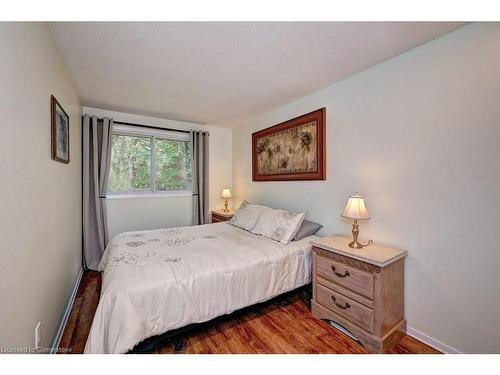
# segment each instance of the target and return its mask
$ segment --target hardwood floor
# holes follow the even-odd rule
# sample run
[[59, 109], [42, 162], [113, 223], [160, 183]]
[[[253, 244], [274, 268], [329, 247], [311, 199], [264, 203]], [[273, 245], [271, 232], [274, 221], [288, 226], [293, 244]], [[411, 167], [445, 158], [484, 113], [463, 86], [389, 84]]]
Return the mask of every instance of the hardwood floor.
[[[311, 315], [309, 307], [309, 292], [303, 288], [298, 291], [290, 293], [267, 302], [217, 319], [194, 328], [189, 332], [177, 335], [174, 340], [162, 346], [153, 352], [165, 354], [190, 353], [288, 353], [292, 354], [307, 353], [366, 353], [365, 349], [358, 343], [332, 327], [325, 321], [317, 319]], [[91, 326], [94, 313], [97, 307], [101, 286], [101, 278], [99, 273], [90, 271], [84, 273], [71, 313], [60, 344], [61, 348], [71, 348], [71, 353], [82, 353]], [[438, 351], [407, 335], [391, 352], [402, 354], [421, 353], [432, 354]], [[182, 341], [182, 347], [178, 344]]]

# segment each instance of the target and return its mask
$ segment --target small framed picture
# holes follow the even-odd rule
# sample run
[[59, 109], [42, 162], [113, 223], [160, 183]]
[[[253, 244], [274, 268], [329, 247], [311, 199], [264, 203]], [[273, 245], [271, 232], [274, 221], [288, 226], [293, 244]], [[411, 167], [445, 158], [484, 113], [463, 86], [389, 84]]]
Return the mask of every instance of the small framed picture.
[[70, 158], [69, 131], [69, 118], [67, 114], [54, 96], [51, 96], [51, 143], [52, 159], [65, 163], [69, 163]]

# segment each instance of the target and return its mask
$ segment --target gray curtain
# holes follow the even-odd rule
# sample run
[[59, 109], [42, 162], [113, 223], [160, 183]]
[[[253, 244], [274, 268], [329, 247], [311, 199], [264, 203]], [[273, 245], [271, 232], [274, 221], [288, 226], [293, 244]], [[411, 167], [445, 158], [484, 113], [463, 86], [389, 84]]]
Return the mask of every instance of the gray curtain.
[[209, 224], [208, 199], [208, 185], [209, 181], [208, 170], [209, 156], [208, 158], [209, 144], [209, 133], [200, 131], [190, 131], [191, 146], [192, 168], [193, 204], [192, 205], [192, 225]]
[[90, 117], [86, 114], [83, 118], [83, 164], [82, 168], [83, 188], [83, 254], [84, 266], [89, 269], [96, 270], [100, 261], [108, 241], [107, 225], [106, 220], [106, 192], [111, 160], [111, 150], [113, 119], [104, 118], [101, 122], [96, 116]]

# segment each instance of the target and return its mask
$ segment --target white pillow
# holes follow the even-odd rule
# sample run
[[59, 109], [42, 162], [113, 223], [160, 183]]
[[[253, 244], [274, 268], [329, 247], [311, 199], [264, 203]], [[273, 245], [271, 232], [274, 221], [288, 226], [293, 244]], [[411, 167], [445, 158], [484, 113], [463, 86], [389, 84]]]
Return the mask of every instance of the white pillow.
[[257, 222], [251, 232], [255, 234], [259, 234], [263, 236], [274, 240], [286, 245], [293, 239], [300, 227], [306, 215], [306, 211], [298, 214], [293, 214], [281, 209], [273, 209], [265, 207], [258, 219]]
[[263, 206], [250, 204], [248, 201], [244, 200], [229, 222], [233, 226], [250, 231], [253, 229], [259, 217], [263, 211], [267, 207]]

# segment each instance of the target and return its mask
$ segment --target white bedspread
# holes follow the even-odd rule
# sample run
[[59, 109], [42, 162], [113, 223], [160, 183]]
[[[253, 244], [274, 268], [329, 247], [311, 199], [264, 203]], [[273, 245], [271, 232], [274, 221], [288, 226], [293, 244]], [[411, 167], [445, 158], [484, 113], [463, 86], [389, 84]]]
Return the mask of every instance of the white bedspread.
[[310, 282], [311, 274], [311, 241], [318, 238], [313, 236], [286, 245], [248, 232], [225, 223], [198, 226], [124, 233], [114, 237], [107, 248], [99, 268], [104, 270], [100, 300], [86, 345], [84, 353], [125, 353], [146, 338], [194, 323], [204, 322], [247, 306], [264, 301], [282, 293], [292, 290]]

